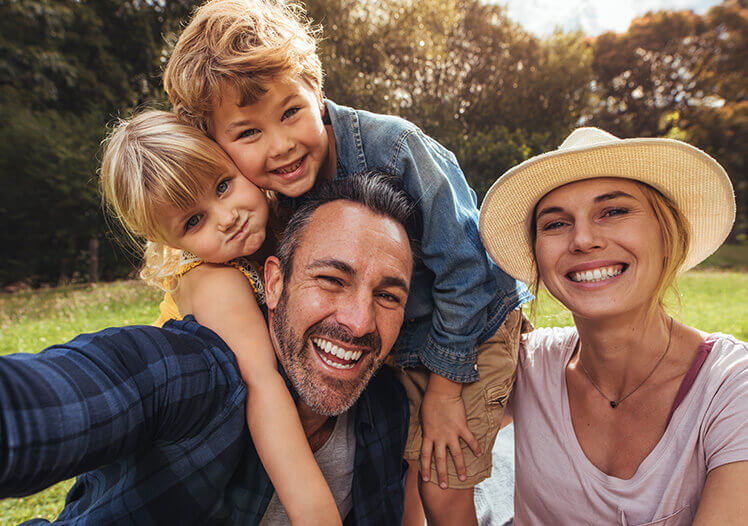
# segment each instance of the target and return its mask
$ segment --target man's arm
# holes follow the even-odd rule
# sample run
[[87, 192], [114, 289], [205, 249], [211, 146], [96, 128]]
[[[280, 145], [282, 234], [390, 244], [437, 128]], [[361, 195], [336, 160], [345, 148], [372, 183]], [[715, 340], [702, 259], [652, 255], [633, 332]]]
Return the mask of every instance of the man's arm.
[[212, 343], [187, 332], [146, 327], [127, 327], [79, 336], [67, 344], [53, 346], [37, 354], [19, 354], [0, 357], [0, 497], [20, 496], [38, 491], [56, 482], [111, 462], [161, 441], [171, 441], [199, 430], [211, 403], [222, 389], [221, 380], [207, 364], [204, 351], [222, 343], [214, 334]]

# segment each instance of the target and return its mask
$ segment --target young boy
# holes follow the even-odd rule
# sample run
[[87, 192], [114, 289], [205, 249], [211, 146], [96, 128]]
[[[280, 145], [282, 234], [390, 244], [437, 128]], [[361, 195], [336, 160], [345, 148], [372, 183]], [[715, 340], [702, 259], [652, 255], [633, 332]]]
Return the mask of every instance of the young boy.
[[522, 317], [518, 308], [532, 297], [527, 288], [507, 275], [491, 261], [479, 239], [475, 193], [469, 187], [454, 155], [411, 123], [401, 119], [348, 108], [323, 99], [321, 65], [317, 55], [315, 36], [299, 7], [270, 0], [214, 0], [199, 8], [179, 39], [165, 71], [164, 86], [176, 111], [183, 119], [208, 132], [232, 158], [243, 175], [257, 185], [287, 197], [286, 206], [324, 180], [343, 177], [370, 168], [381, 168], [398, 178], [419, 207], [422, 218], [421, 259], [415, 270], [406, 311], [407, 321], [398, 339], [396, 360], [410, 401], [411, 419], [406, 458], [415, 469], [409, 470], [406, 520], [417, 519], [419, 504], [414, 489], [418, 485], [429, 524], [477, 524], [473, 501], [473, 487], [491, 474], [491, 451], [514, 376]]

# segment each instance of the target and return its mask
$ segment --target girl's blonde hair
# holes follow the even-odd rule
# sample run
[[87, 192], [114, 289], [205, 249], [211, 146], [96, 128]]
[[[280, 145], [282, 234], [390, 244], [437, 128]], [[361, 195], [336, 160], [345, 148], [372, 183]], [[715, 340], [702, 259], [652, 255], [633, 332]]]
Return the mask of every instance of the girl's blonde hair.
[[[667, 292], [672, 289], [677, 294], [676, 277], [687, 256], [691, 238], [691, 229], [687, 218], [676, 204], [658, 190], [643, 182], [631, 180], [638, 185], [653, 210], [659, 225], [663, 242], [664, 262], [654, 292], [650, 313], [657, 308], [664, 308], [664, 298]], [[537, 257], [535, 253], [535, 243], [537, 234], [535, 218], [535, 212], [533, 212], [531, 230], [533, 256], [536, 263], [535, 268], [536, 277], [532, 285], [533, 292], [537, 298], [540, 289], [541, 279], [537, 264]], [[537, 302], [533, 302], [531, 310], [533, 314]]]
[[104, 148], [100, 176], [100, 185], [107, 209], [124, 227], [131, 241], [138, 244], [145, 239], [144, 262], [140, 276], [148, 283], [167, 290], [173, 289], [173, 284], [169, 285], [178, 268], [181, 251], [168, 245], [165, 240], [164, 229], [158, 214], [159, 207], [169, 206], [186, 209], [194, 205], [205, 187], [232, 167], [231, 161], [224, 151], [201, 131], [180, 121], [174, 113], [147, 109], [126, 120], [119, 120], [103, 143]]

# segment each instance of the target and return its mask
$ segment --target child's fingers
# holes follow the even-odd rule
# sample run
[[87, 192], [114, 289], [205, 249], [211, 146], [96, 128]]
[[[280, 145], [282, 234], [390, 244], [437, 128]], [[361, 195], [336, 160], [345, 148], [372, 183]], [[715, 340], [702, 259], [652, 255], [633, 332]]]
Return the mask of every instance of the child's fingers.
[[442, 489], [448, 489], [447, 474], [447, 459], [446, 444], [437, 444], [434, 453], [435, 460], [439, 485]]
[[421, 454], [421, 472], [422, 480], [426, 482], [430, 481], [431, 460], [433, 449], [433, 442], [429, 440], [424, 440], [422, 445]]
[[469, 429], [465, 428], [460, 435], [460, 438], [462, 438], [470, 448], [475, 456], [481, 456], [482, 452], [480, 445], [478, 441], [473, 434]]
[[449, 445], [449, 449], [452, 456], [458, 477], [463, 482], [466, 478], [466, 469], [461, 447], [460, 448], [459, 437], [454, 442]]

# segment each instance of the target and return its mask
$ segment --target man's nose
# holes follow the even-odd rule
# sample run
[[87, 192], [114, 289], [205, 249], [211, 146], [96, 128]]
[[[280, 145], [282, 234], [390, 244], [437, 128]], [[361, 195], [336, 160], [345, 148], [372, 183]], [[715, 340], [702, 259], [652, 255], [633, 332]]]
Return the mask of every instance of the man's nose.
[[348, 328], [353, 337], [361, 337], [367, 334], [373, 333], [376, 329], [373, 297], [369, 294], [362, 292], [347, 294], [341, 301], [336, 310], [336, 321]]

